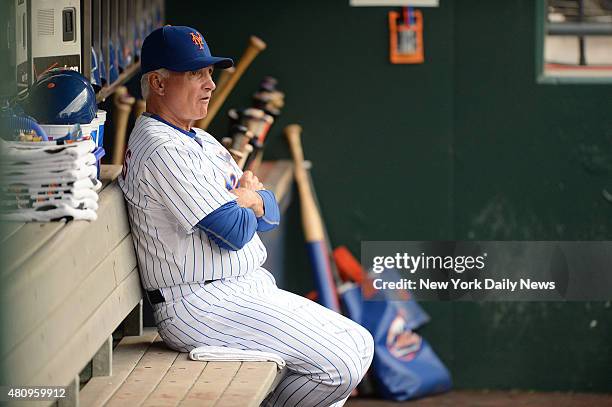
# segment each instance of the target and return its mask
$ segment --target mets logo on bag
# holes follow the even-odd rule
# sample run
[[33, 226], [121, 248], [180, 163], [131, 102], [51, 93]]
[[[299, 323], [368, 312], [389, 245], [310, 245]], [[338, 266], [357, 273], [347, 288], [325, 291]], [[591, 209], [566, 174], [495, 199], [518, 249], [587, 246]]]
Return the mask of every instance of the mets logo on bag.
[[415, 358], [421, 347], [421, 337], [417, 334], [407, 328], [407, 323], [405, 314], [400, 309], [387, 330], [386, 346], [389, 352], [397, 359], [405, 361], [409, 361]]
[[199, 49], [203, 49], [203, 41], [202, 36], [198, 33], [191, 32], [191, 39], [194, 44], [199, 46]]

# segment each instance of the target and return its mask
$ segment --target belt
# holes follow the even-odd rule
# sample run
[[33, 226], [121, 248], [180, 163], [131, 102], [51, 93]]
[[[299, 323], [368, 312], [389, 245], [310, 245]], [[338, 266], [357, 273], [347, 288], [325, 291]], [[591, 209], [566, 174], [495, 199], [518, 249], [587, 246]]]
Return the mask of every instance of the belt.
[[154, 305], [165, 302], [165, 299], [163, 295], [159, 289], [158, 289], [150, 291], [146, 291], [149, 302], [153, 305]]
[[[156, 290], [146, 291], [146, 293], [150, 303], [154, 305], [161, 303], [166, 302], [166, 300], [162, 293], [160, 289], [154, 289]], [[206, 285], [216, 280], [209, 280], [199, 284]]]

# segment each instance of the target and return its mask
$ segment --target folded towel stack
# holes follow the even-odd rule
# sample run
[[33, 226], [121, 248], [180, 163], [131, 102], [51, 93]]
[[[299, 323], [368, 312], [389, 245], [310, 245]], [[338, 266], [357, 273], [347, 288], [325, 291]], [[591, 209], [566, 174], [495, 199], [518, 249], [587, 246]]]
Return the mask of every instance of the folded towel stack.
[[97, 191], [102, 187], [97, 177], [97, 162], [105, 152], [91, 139], [76, 141], [49, 141], [31, 142], [5, 141], [0, 139], [0, 172], [2, 180], [0, 199], [0, 215], [3, 220], [24, 222], [33, 221], [43, 222], [61, 220], [83, 219], [92, 221], [97, 218], [98, 200]]

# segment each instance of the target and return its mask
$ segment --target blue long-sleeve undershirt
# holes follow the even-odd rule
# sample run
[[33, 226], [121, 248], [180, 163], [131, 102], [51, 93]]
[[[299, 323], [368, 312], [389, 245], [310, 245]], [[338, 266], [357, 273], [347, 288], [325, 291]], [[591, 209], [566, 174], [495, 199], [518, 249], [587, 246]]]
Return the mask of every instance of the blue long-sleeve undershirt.
[[262, 198], [264, 205], [264, 215], [257, 219], [257, 231], [264, 232], [271, 230], [278, 226], [280, 221], [280, 210], [278, 204], [274, 195], [271, 191], [265, 190], [256, 191]]
[[279, 224], [280, 218], [280, 210], [273, 193], [265, 190], [256, 191], [262, 198], [264, 205], [264, 215], [256, 219], [254, 212], [250, 209], [240, 207], [235, 201], [231, 201], [218, 208], [203, 218], [196, 226], [203, 230], [209, 238], [222, 248], [234, 251], [239, 250], [252, 239], [256, 231], [265, 232], [275, 228]]

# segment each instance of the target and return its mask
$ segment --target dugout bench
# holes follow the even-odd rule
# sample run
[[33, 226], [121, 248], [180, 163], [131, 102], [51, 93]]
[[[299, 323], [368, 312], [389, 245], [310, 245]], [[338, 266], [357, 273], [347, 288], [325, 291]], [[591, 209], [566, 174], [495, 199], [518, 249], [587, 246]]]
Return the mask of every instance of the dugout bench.
[[[3, 256], [3, 266], [0, 272], [2, 296], [0, 296], [3, 327], [0, 359], [1, 385], [30, 386], [67, 386], [65, 396], [56, 403], [61, 406], [181, 405], [186, 406], [257, 406], [273, 388], [278, 377], [276, 364], [272, 362], [197, 362], [189, 360], [187, 355], [170, 350], [162, 343], [154, 328], [143, 329], [143, 297], [123, 194], [115, 181], [122, 167], [114, 165], [102, 165], [103, 187], [99, 194], [98, 220], [48, 223], [4, 223], [0, 237]], [[261, 178], [267, 188], [273, 190], [279, 199], [289, 194], [292, 177], [291, 164], [285, 161], [262, 164]], [[14, 401], [10, 405], [52, 405], [55, 401]], [[83, 387], [79, 376], [87, 368], [90, 378]], [[123, 338], [113, 347], [113, 334], [122, 331]]]

